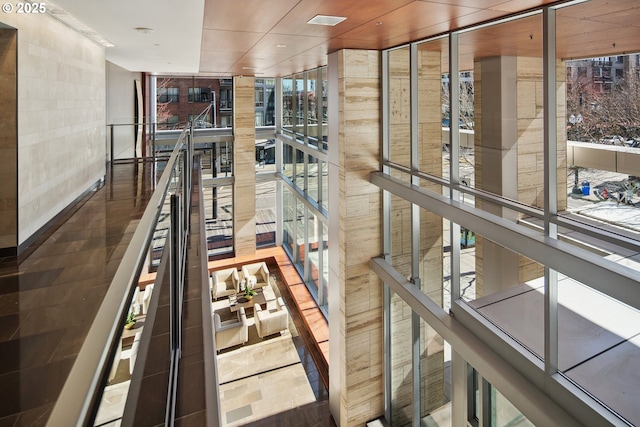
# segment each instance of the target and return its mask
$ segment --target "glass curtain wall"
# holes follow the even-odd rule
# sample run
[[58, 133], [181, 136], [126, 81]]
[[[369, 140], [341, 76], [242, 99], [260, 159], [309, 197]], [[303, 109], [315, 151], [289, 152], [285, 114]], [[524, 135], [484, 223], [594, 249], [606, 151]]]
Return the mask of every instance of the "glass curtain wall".
[[467, 368], [469, 374], [467, 387], [470, 393], [467, 415], [468, 425], [475, 427], [483, 426], [490, 427], [507, 426], [532, 427], [535, 425], [521, 413], [506, 397], [484, 378], [469, 364]]
[[[442, 123], [446, 99], [441, 96], [443, 75], [446, 70], [447, 38], [426, 43], [394, 49], [388, 52], [388, 112], [389, 158], [387, 164], [395, 166], [388, 170], [394, 178], [438, 192], [442, 192], [443, 164], [448, 155], [442, 142], [445, 135]], [[392, 292], [390, 308], [390, 375], [391, 391], [390, 402], [392, 425], [415, 425], [416, 419], [427, 425], [450, 418], [449, 373], [450, 358], [446, 343], [429, 325], [418, 317], [400, 297]], [[442, 218], [395, 195], [390, 196], [390, 262], [396, 270], [411, 281], [440, 306], [444, 305], [445, 279], [443, 224]], [[421, 179], [410, 171], [427, 174], [434, 179]]]
[[256, 202], [256, 247], [262, 247], [276, 245], [276, 225], [277, 217], [276, 212], [277, 208], [276, 203], [277, 182], [274, 175], [276, 171], [276, 148], [275, 132], [264, 128], [275, 126], [275, 111], [276, 95], [275, 91], [276, 79], [272, 78], [255, 79], [255, 94], [256, 134], [265, 135], [261, 138], [257, 138], [255, 144]]
[[[604, 0], [548, 8], [387, 51], [383, 56], [387, 92], [383, 94], [386, 107], [383, 187], [392, 193], [383, 206], [390, 225], [385, 239], [390, 251], [387, 262], [443, 309], [465, 314], [457, 320], [483, 330], [502, 329], [501, 339], [543, 375], [557, 372], [592, 397], [591, 405], [609, 410], [624, 419], [638, 421], [640, 417], [624, 391], [613, 392], [614, 384], [629, 384], [630, 370], [605, 374], [607, 367], [624, 365], [625, 357], [640, 358], [636, 324], [640, 317], [640, 304], [636, 301], [640, 279], [640, 228], [636, 224], [639, 170], [626, 168], [628, 155], [640, 139], [632, 125], [634, 109], [619, 106], [638, 97], [638, 55], [621, 55], [613, 44], [597, 46], [580, 42], [585, 21], [614, 38], [612, 22], [598, 23], [599, 11], [607, 8]], [[391, 425], [409, 425], [446, 407], [450, 397], [438, 385], [447, 378], [433, 372], [443, 372], [449, 360], [447, 347], [427, 324], [420, 324], [405, 301], [393, 294], [389, 304], [389, 369]], [[487, 389], [496, 407], [494, 423], [529, 422], [492, 386]], [[616, 22], [624, 26], [631, 18], [619, 16]], [[627, 52], [640, 49], [628, 40]], [[617, 123], [607, 122], [615, 114]]]
[[328, 279], [328, 212], [327, 208], [328, 196], [328, 172], [326, 114], [326, 101], [327, 75], [325, 67], [282, 78], [282, 133], [277, 140], [282, 146], [282, 161], [279, 175], [283, 180], [284, 220], [284, 236], [283, 245], [311, 292], [326, 315], [327, 311]]
[[[234, 155], [233, 134], [231, 128], [226, 132], [216, 128], [231, 126], [231, 120], [224, 122], [234, 114], [231, 102], [227, 102], [227, 97], [232, 96], [233, 80], [193, 76], [185, 77], [154, 77], [152, 81], [156, 88], [157, 96], [152, 102], [157, 129], [155, 150], [158, 155], [173, 149], [175, 142], [172, 126], [166, 127], [167, 123], [173, 120], [183, 128], [192, 122], [198, 135], [198, 140], [195, 144], [195, 150], [201, 157], [202, 173], [204, 179], [214, 179], [212, 183], [204, 189], [205, 216], [209, 255], [214, 256], [225, 255], [233, 252], [233, 187]], [[219, 178], [226, 178], [221, 182], [214, 182]], [[217, 132], [217, 137], [212, 136], [212, 132]], [[175, 90], [164, 90], [168, 88], [175, 88]]]

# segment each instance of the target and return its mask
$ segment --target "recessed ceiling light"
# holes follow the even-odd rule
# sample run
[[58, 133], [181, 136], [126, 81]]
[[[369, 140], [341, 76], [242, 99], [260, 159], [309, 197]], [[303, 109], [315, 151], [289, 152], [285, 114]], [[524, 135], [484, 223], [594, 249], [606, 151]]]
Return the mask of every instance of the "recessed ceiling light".
[[255, 70], [256, 68], [257, 67], [249, 66], [243, 66], [242, 69], [245, 70]]
[[333, 16], [321, 15], [317, 15], [306, 23], [311, 24], [329, 26], [334, 26], [338, 24], [347, 19], [346, 17]]
[[377, 26], [379, 26], [383, 24], [381, 21], [379, 21], [374, 24]]
[[285, 48], [288, 46], [285, 44], [277, 44], [276, 47], [279, 48]]

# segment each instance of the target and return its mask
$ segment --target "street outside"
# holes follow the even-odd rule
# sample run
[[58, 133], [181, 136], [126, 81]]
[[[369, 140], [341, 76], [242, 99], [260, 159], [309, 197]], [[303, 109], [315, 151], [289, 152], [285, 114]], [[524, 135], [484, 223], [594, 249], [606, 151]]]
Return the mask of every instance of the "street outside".
[[578, 173], [579, 180], [578, 187], [582, 191], [582, 183], [588, 182], [588, 194], [586, 195], [581, 191], [573, 191], [574, 182], [570, 179], [568, 190], [568, 211], [594, 219], [635, 231], [640, 232], [640, 181], [636, 178], [630, 178], [628, 175], [591, 169], [580, 169]]

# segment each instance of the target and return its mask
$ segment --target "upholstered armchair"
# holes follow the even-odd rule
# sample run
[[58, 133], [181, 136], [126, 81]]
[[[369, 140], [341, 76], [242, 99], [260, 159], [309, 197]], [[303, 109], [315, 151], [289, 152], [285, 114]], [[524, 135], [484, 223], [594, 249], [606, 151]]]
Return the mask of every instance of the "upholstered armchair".
[[243, 276], [247, 284], [253, 282], [253, 289], [257, 288], [264, 287], [269, 285], [269, 271], [265, 262], [260, 262], [256, 263], [248, 264], [242, 267]]
[[259, 304], [254, 304], [254, 318], [257, 331], [260, 338], [288, 330], [289, 313], [281, 296], [277, 301], [275, 310], [267, 311], [269, 310], [262, 310]]
[[212, 272], [210, 276], [210, 283], [211, 295], [213, 300], [234, 294], [239, 293], [239, 277], [237, 268], [233, 267]]
[[108, 378], [108, 382], [111, 383], [116, 376], [118, 367], [121, 360], [122, 352], [122, 347], [121, 340], [118, 340], [118, 344], [116, 352]]
[[137, 357], [138, 350], [139, 348], [142, 331], [139, 331], [135, 334], [133, 343], [130, 351], [129, 360], [129, 371], [130, 375], [132, 375], [134, 370]]
[[248, 341], [248, 323], [244, 308], [241, 306], [237, 312], [237, 319], [228, 320], [223, 322], [217, 312], [213, 314], [214, 331], [217, 351], [237, 345], [243, 344]]
[[140, 289], [137, 285], [135, 288], [130, 307], [129, 312], [133, 312], [136, 316], [140, 314], [141, 314], [142, 302], [142, 296], [140, 290]]
[[154, 288], [154, 284], [147, 284], [144, 290], [142, 300], [143, 310], [143, 314], [148, 314], [149, 306], [151, 301], [152, 293]]

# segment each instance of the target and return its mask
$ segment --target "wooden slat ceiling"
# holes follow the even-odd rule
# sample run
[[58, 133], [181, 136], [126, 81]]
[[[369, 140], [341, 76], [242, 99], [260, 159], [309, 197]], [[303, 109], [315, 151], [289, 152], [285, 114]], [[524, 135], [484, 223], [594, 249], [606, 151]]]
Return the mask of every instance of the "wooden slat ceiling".
[[[269, 77], [286, 75], [325, 65], [328, 53], [344, 48], [363, 49], [385, 49], [424, 39], [453, 30], [495, 20], [522, 11], [554, 3], [548, 0], [247, 0], [206, 0], [204, 18], [200, 65], [200, 72], [221, 76], [250, 75]], [[562, 58], [578, 58], [640, 52], [640, 2], [636, 0], [591, 0], [587, 2], [558, 10], [558, 56]], [[474, 58], [499, 55], [540, 56], [542, 51], [542, 19], [539, 15], [461, 34], [461, 68], [470, 67]], [[306, 24], [317, 14], [348, 17], [345, 21], [333, 27]], [[431, 49], [444, 43], [438, 42], [424, 48]]]

